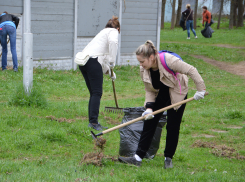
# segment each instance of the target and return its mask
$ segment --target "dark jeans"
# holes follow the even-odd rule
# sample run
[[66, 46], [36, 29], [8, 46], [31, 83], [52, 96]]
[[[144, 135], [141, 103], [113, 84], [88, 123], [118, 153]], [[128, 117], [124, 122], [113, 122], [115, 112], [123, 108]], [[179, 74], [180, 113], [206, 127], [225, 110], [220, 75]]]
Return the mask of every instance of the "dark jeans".
[[86, 83], [88, 89], [90, 94], [89, 104], [88, 106], [89, 122], [92, 123], [98, 123], [98, 117], [99, 113], [100, 101], [102, 95], [103, 75], [102, 68], [100, 64], [97, 60], [97, 58], [90, 58], [87, 63], [83, 66], [79, 66], [79, 68], [82, 73]]
[[13, 64], [13, 68], [18, 68], [17, 54], [16, 49], [16, 28], [12, 26], [8, 25], [4, 25], [0, 31], [0, 36], [2, 48], [2, 70], [6, 69], [7, 65], [7, 51], [8, 53], [7, 44], [7, 35], [9, 35], [10, 42], [10, 46], [12, 55]]
[[[164, 153], [165, 157], [169, 157], [172, 158], [175, 153], [177, 146], [178, 143], [180, 126], [182, 118], [186, 104], [183, 104], [177, 111], [173, 109], [168, 110], [167, 113], [167, 127], [166, 125], [167, 132], [165, 149]], [[160, 113], [156, 115], [153, 119], [144, 121], [144, 125], [143, 129], [136, 153], [137, 155], [143, 159], [150, 146], [156, 129], [160, 118], [162, 114], [163, 113]], [[169, 94], [168, 93], [168, 97], [163, 99], [158, 97], [156, 99], [155, 105], [153, 109], [153, 111], [155, 111], [164, 107], [171, 105]], [[161, 88], [160, 90], [158, 95], [160, 94]], [[186, 95], [185, 100], [187, 97]]]
[[186, 23], [186, 25], [188, 37], [190, 37], [190, 27], [192, 31], [195, 36], [196, 36], [196, 33], [193, 27], [193, 20], [187, 20]]

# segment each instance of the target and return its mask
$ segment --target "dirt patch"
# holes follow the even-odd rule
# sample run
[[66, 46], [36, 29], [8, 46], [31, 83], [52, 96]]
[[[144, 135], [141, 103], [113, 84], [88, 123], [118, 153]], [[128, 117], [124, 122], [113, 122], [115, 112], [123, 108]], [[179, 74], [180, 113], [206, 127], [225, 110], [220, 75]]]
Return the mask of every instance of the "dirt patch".
[[99, 148], [100, 150], [101, 148], [101, 153], [103, 151], [106, 143], [106, 139], [105, 139], [101, 137], [100, 137], [96, 139], [94, 139], [94, 146]]
[[227, 44], [215, 44], [211, 46], [214, 46], [227, 48], [242, 49], [245, 49], [245, 47], [234, 46]]
[[198, 135], [195, 134], [191, 136], [195, 137], [199, 137], [212, 138], [216, 136], [212, 135], [204, 134]]
[[192, 146], [192, 147], [205, 148], [209, 148], [213, 150], [209, 151], [216, 156], [220, 157], [233, 158], [231, 159], [245, 160], [245, 156], [243, 156], [236, 152], [236, 150], [234, 148], [226, 146], [227, 145], [216, 145], [215, 143], [211, 142], [206, 142], [199, 140], [197, 140]]
[[219, 133], [225, 133], [229, 131], [220, 130], [216, 129], [211, 129], [211, 131]]
[[81, 164], [85, 164], [89, 165], [90, 164], [97, 166], [102, 166], [102, 160], [104, 159], [108, 159], [112, 161], [117, 161], [119, 160], [115, 157], [109, 156], [103, 156], [105, 155], [101, 152], [97, 152], [93, 153], [89, 153], [85, 154], [82, 160], [81, 159]]
[[235, 129], [242, 129], [244, 127], [238, 126], [230, 126], [226, 128]]
[[224, 70], [230, 73], [241, 76], [245, 79], [245, 61], [240, 62], [236, 64], [231, 64], [227, 63], [214, 60], [201, 55], [191, 55], [196, 58], [201, 59], [206, 62], [215, 66], [222, 70]]
[[52, 116], [46, 116], [46, 119], [50, 119], [51, 121], [55, 120], [53, 121], [64, 122], [69, 122], [67, 123], [75, 122], [75, 120], [74, 119], [60, 118], [55, 118], [57, 117], [50, 115]]

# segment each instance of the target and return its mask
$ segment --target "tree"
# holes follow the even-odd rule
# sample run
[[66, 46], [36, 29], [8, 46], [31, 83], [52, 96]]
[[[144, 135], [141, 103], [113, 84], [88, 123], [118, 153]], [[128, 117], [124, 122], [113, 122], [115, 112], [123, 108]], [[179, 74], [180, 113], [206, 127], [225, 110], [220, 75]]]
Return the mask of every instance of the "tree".
[[233, 26], [237, 26], [237, 19], [238, 15], [237, 14], [238, 4], [238, 0], [233, 0]]
[[194, 29], [196, 29], [197, 17], [198, 1], [199, 0], [196, 0], [195, 4], [194, 15]]
[[233, 29], [233, 20], [234, 6], [234, 0], [231, 0], [230, 7], [230, 12], [229, 25], [229, 29]]
[[179, 27], [180, 25], [179, 24], [181, 16], [181, 12], [182, 0], [178, 0], [178, 7], [176, 20], [175, 27]]
[[171, 29], [174, 29], [175, 21], [175, 8], [176, 0], [173, 0], [172, 7], [172, 14], [171, 25]]
[[161, 29], [164, 29], [164, 22], [165, 12], [165, 8], [166, 0], [162, 0], [162, 6], [161, 19]]
[[244, 9], [243, 4], [243, 0], [238, 0], [238, 18], [237, 27], [243, 27], [244, 26], [243, 21], [243, 15]]
[[221, 28], [220, 27], [221, 16], [221, 12], [222, 14], [224, 0], [221, 0], [221, 4], [219, 12], [219, 16], [218, 20], [217, 29]]

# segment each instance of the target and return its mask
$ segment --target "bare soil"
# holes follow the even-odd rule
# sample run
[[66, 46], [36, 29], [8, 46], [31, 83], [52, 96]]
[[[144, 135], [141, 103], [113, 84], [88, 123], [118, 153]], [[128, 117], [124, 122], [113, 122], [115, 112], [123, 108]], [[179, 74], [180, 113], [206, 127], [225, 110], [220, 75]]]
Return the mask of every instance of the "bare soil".
[[222, 70], [224, 70], [233, 74], [241, 76], [245, 79], [245, 61], [240, 62], [236, 64], [232, 64], [218, 61], [211, 59], [201, 55], [191, 55], [196, 58], [201, 59], [206, 62], [215, 66]]
[[220, 130], [216, 129], [211, 129], [211, 131], [219, 133], [225, 133], [229, 131]]
[[55, 118], [57, 117], [50, 115], [52, 116], [46, 116], [46, 118], [51, 120], [52, 122], [52, 120], [60, 122], [69, 122], [67, 123], [75, 122], [75, 120], [74, 119], [60, 118]]
[[191, 136], [195, 137], [199, 137], [212, 138], [216, 136], [212, 135], [206, 134], [197, 135], [195, 134]]
[[206, 142], [199, 140], [197, 140], [192, 146], [192, 147], [205, 148], [210, 148], [213, 150], [209, 151], [216, 156], [220, 157], [233, 158], [231, 159], [245, 160], [245, 156], [240, 155], [234, 148], [226, 146], [227, 145], [217, 145], [213, 142]]

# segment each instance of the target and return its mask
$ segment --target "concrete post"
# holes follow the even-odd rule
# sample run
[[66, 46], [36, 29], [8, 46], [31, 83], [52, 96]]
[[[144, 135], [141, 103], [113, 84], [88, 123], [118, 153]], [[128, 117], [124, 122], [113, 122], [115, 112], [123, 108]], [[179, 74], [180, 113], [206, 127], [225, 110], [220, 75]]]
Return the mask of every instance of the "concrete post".
[[123, 3], [122, 5], [122, 0], [120, 0], [119, 11], [119, 19], [121, 30], [120, 28], [120, 33], [118, 39], [118, 49], [117, 58], [116, 65], [120, 65], [121, 63], [121, 37], [122, 31], [121, 33], [122, 27], [122, 9]]
[[24, 18], [23, 17], [24, 23], [23, 43], [23, 84], [26, 92], [28, 95], [31, 91], [33, 83], [33, 35], [31, 32], [31, 0], [24, 0], [24, 14], [23, 12]]
[[73, 70], [76, 70], [77, 66], [78, 65], [74, 62], [75, 56], [77, 52], [77, 29], [78, 17], [77, 13], [78, 15], [78, 0], [73, 0], [75, 1], [74, 4], [74, 48], [73, 46], [74, 51], [72, 52], [74, 52], [72, 62], [72, 66]]

